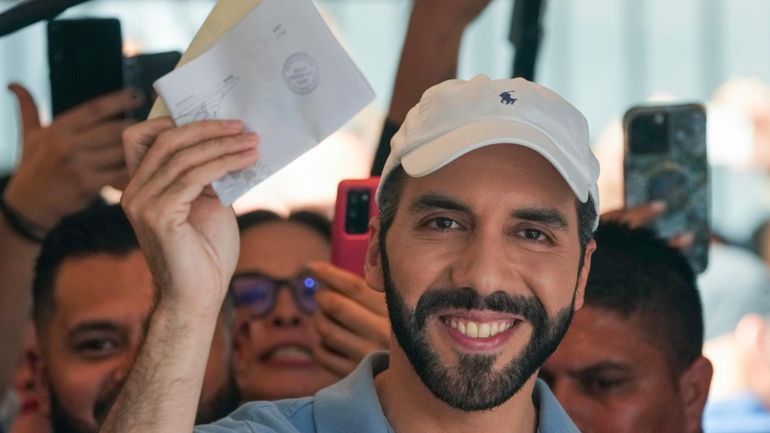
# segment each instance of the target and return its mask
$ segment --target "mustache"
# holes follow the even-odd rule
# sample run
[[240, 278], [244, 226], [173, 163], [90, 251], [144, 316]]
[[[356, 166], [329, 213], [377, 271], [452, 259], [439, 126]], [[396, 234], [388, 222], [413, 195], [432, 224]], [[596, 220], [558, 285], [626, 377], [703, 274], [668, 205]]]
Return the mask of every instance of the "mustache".
[[481, 296], [473, 288], [465, 287], [463, 288], [433, 288], [426, 291], [419, 299], [415, 308], [414, 317], [418, 329], [423, 329], [428, 318], [441, 312], [450, 309], [477, 310], [488, 310], [496, 312], [507, 313], [520, 316], [531, 322], [537, 330], [548, 325], [548, 316], [544, 306], [535, 296], [514, 295], [499, 291], [486, 296]]

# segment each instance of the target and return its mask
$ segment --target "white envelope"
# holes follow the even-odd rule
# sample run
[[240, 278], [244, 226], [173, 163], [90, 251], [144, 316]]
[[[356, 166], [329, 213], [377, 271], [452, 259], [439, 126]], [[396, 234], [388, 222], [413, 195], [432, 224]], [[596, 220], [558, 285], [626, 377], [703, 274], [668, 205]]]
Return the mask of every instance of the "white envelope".
[[230, 174], [214, 182], [213, 186], [223, 204], [230, 204], [251, 188], [319, 143], [349, 120], [374, 99], [374, 92], [360, 71], [337, 41], [310, 0], [264, 0], [236, 26], [222, 36], [210, 50], [157, 81], [155, 88], [166, 104], [178, 125], [204, 119], [241, 119], [249, 130], [260, 134], [259, 161], [251, 168]]
[[[232, 28], [237, 24], [252, 10], [262, 1], [260, 0], [218, 0], [181, 58], [177, 66], [178, 67], [187, 63], [201, 54], [211, 47], [224, 33]], [[161, 97], [155, 101], [147, 119], [151, 119], [163, 116], [171, 116]]]

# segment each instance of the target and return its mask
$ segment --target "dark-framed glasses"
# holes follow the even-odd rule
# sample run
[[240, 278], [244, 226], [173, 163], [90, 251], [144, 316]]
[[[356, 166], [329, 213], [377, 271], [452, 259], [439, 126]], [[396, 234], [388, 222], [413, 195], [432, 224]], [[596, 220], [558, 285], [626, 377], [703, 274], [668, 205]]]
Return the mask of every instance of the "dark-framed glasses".
[[318, 307], [314, 296], [320, 287], [320, 283], [308, 271], [304, 271], [289, 279], [278, 279], [262, 273], [256, 272], [237, 273], [233, 277], [230, 284], [230, 289], [234, 299], [236, 307], [245, 311], [253, 319], [263, 318], [271, 312], [277, 302], [279, 290], [284, 287], [290, 289], [294, 300], [299, 309], [310, 314], [316, 311]]

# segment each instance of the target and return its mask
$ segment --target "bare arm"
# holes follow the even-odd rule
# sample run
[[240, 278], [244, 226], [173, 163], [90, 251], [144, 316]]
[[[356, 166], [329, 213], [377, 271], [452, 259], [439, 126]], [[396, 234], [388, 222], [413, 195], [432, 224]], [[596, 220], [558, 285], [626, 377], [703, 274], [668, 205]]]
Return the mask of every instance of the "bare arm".
[[409, 109], [417, 103], [424, 91], [433, 85], [456, 77], [460, 45], [465, 28], [488, 4], [490, 0], [415, 0], [400, 60], [388, 117], [388, 121], [399, 124], [403, 121]]
[[209, 352], [218, 315], [239, 254], [239, 236], [232, 208], [222, 206], [208, 184], [227, 173], [252, 165], [256, 160], [256, 134], [244, 134], [241, 122], [205, 121], [176, 128], [168, 117], [145, 122], [129, 129], [123, 137], [129, 169], [141, 161], [123, 195], [122, 202], [150, 266], [159, 295], [158, 305], [151, 318], [148, 334], [124, 386], [101, 429], [102, 432], [183, 432], [192, 430]]
[[460, 47], [463, 33], [468, 24], [489, 4], [490, 0], [415, 0], [411, 14], [398, 68], [389, 110], [372, 167], [371, 175], [380, 175], [390, 150], [390, 140], [400, 126], [409, 110], [418, 103], [423, 93], [431, 86], [456, 77]]
[[[121, 92], [87, 102], [57, 117], [51, 125], [45, 127], [40, 124], [37, 108], [29, 92], [18, 84], [10, 87], [19, 102], [23, 150], [22, 160], [2, 194], [4, 203], [25, 219], [44, 229], [51, 229], [63, 216], [84, 208], [96, 198], [104, 185], [119, 183], [127, 178], [120, 141], [121, 132], [129, 124], [121, 120], [109, 120], [112, 116], [133, 107], [138, 101], [127, 92]], [[20, 353], [24, 326], [29, 316], [31, 300], [30, 292], [35, 261], [39, 252], [39, 244], [21, 236], [0, 216], [0, 319], [0, 340], [4, 343], [0, 354], [0, 396], [6, 389]]]

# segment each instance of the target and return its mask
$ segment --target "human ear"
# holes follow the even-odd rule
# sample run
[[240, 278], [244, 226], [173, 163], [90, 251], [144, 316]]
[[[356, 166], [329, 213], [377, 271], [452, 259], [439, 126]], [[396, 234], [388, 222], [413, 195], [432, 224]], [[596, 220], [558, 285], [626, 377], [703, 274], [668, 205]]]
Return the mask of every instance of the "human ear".
[[707, 399], [713, 372], [713, 368], [711, 362], [703, 356], [699, 356], [684, 372], [679, 379], [679, 387], [685, 414], [685, 424], [687, 433], [701, 433], [703, 412]]
[[595, 240], [591, 239], [586, 246], [583, 255], [583, 264], [579, 271], [577, 285], [576, 284], [575, 303], [575, 310], [580, 309], [583, 305], [584, 301], [585, 289], [587, 284], [588, 276], [590, 271], [592, 254], [593, 254], [597, 247]]
[[381, 260], [381, 247], [379, 238], [380, 232], [380, 221], [378, 216], [371, 219], [369, 226], [369, 241], [366, 254], [366, 258], [364, 268], [364, 273], [365, 279], [368, 285], [375, 290], [380, 291], [384, 291], [384, 277]]

